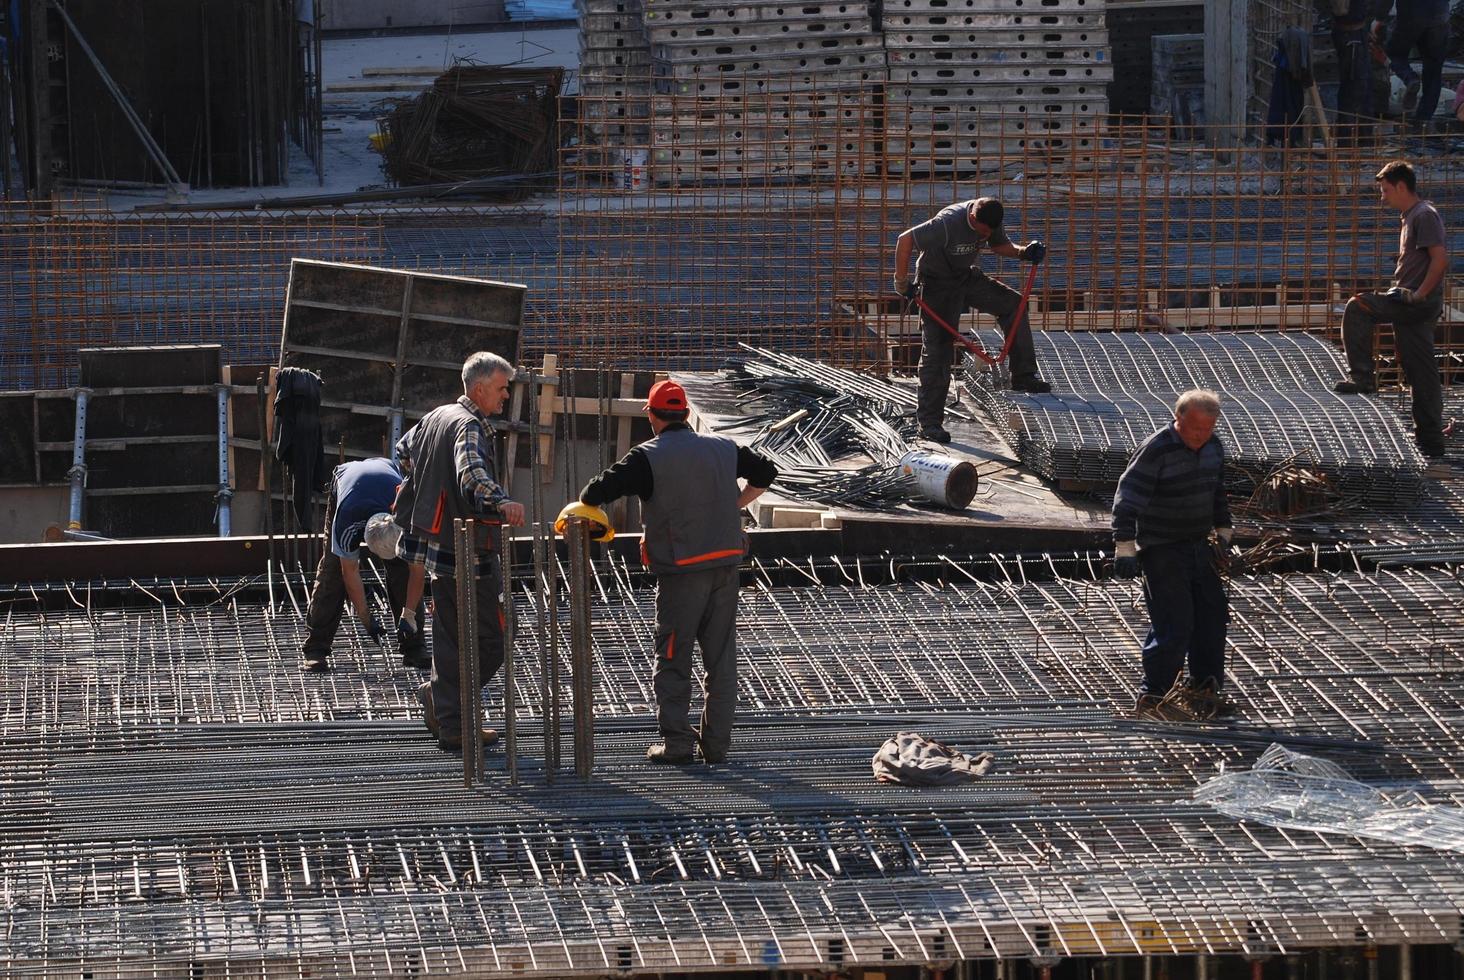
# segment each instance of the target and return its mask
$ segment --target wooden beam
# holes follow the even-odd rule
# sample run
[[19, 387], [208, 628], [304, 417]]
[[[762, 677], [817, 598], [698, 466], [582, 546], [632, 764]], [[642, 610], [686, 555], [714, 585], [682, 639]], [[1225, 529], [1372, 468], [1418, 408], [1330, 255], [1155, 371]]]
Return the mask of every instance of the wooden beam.
[[545, 354], [542, 363], [542, 372], [537, 399], [539, 434], [539, 455], [543, 479], [553, 479], [553, 453], [558, 361], [556, 354]]

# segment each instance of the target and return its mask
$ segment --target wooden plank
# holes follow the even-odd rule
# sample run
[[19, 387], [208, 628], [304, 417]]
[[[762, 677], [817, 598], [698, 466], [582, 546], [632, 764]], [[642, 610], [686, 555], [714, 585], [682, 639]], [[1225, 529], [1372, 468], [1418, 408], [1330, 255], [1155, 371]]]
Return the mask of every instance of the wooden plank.
[[[500, 461], [498, 477], [506, 493], [511, 491], [518, 447], [519, 429], [516, 427], [509, 430], [505, 445], [505, 458]], [[513, 382], [508, 418], [510, 423], [519, 421], [522, 413], [527, 385], [522, 379]]]
[[538, 395], [539, 455], [543, 479], [553, 479], [553, 459], [554, 427], [555, 423], [558, 357], [553, 354], [545, 354], [543, 358], [541, 379]]
[[[616, 431], [616, 461], [622, 459], [630, 450], [634, 420], [626, 416], [617, 416], [615, 421]], [[619, 530], [625, 530], [628, 513], [628, 498], [622, 497], [613, 502], [611, 513], [612, 524]], [[621, 376], [619, 389], [621, 400], [631, 399], [634, 391], [634, 373], [625, 371]]]

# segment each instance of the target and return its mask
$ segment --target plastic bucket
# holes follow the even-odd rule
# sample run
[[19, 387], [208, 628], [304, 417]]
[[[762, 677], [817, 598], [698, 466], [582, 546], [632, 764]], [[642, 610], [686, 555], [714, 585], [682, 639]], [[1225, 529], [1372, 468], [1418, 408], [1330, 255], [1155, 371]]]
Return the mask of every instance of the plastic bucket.
[[646, 189], [648, 182], [648, 149], [626, 149], [622, 155], [622, 167], [619, 175], [618, 184], [621, 189], [637, 191]]
[[978, 485], [978, 474], [972, 463], [946, 455], [939, 455], [913, 449], [902, 458], [900, 465], [903, 473], [913, 478], [917, 491], [929, 500], [957, 510], [964, 510], [975, 496]]

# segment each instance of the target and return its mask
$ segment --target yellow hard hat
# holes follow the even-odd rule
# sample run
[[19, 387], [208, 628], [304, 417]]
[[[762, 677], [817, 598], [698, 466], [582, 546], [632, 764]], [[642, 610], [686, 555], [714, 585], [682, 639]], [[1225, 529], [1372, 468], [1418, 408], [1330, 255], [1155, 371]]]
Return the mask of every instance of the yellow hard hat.
[[591, 523], [591, 539], [602, 543], [610, 541], [614, 538], [614, 530], [608, 517], [601, 508], [575, 501], [565, 506], [558, 515], [554, 525], [555, 531], [562, 535], [566, 532], [567, 520], [574, 517], [581, 518]]

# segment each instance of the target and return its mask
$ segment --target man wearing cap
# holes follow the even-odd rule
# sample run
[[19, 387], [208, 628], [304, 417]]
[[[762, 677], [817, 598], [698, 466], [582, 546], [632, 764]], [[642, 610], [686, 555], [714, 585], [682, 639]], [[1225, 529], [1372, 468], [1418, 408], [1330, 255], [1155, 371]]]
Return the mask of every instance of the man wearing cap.
[[[363, 541], [379, 558], [392, 554], [389, 545], [368, 539], [367, 527], [372, 518], [390, 509], [402, 479], [401, 473], [389, 459], [376, 458], [342, 464], [334, 469], [328, 493], [324, 526], [329, 547], [321, 555], [307, 609], [308, 636], [303, 647], [302, 669], [309, 672], [329, 671], [329, 655], [342, 615], [342, 600], [347, 598], [370, 638], [379, 644], [384, 641], [386, 630], [370, 612], [360, 572], [361, 548]], [[408, 574], [406, 563], [393, 557], [385, 561], [386, 580], [393, 609], [401, 608], [405, 597]], [[404, 665], [425, 669], [430, 664], [421, 635], [398, 635]]]
[[[524, 525], [524, 506], [511, 500], [497, 479], [497, 462], [490, 436], [490, 418], [503, 410], [516, 369], [503, 358], [490, 352], [477, 352], [467, 357], [461, 372], [464, 394], [456, 400], [432, 410], [398, 441], [395, 452], [409, 474], [396, 500], [395, 520], [405, 531], [398, 552], [410, 562], [424, 565], [433, 585], [432, 679], [418, 690], [426, 724], [444, 751], [459, 752], [462, 747], [456, 565], [454, 523], [458, 518], [480, 521], [473, 565], [480, 679], [486, 684], [502, 665], [504, 656], [500, 561], [490, 552], [498, 535], [481, 524]], [[496, 741], [497, 732], [486, 728], [479, 734], [485, 743]]]
[[[645, 408], [654, 435], [587, 484], [579, 496], [582, 503], [596, 508], [630, 494], [641, 497], [643, 510], [642, 560], [657, 577], [654, 689], [661, 742], [647, 750], [649, 760], [677, 765], [691, 762], [698, 745], [706, 763], [724, 762], [730, 750], [737, 689], [735, 631], [739, 565], [746, 550], [739, 511], [764, 492], [778, 474], [771, 460], [722, 436], [695, 433], [688, 425], [689, 405], [683, 388], [668, 379], [652, 386]], [[691, 652], [693, 641], [700, 645], [705, 676], [705, 701], [699, 731], [689, 724], [692, 677]]]
[[[1018, 248], [1002, 230], [1004, 207], [997, 199], [985, 197], [950, 205], [930, 219], [901, 233], [897, 239], [894, 287], [909, 302], [921, 298], [922, 343], [917, 414], [922, 439], [943, 443], [951, 441], [943, 422], [954, 350], [954, 337], [931, 316], [958, 330], [960, 315], [968, 308], [995, 316], [1005, 332], [1016, 330], [1009, 355], [1012, 390], [1036, 393], [1050, 392], [1052, 386], [1039, 378], [1029, 322], [1025, 309], [1019, 322], [1012, 322], [1022, 295], [1001, 282], [987, 277], [978, 264], [984, 248], [995, 254], [1039, 264], [1045, 258], [1045, 244], [1036, 240]], [[916, 251], [920, 252], [917, 265], [918, 285], [910, 277], [910, 256]]]

